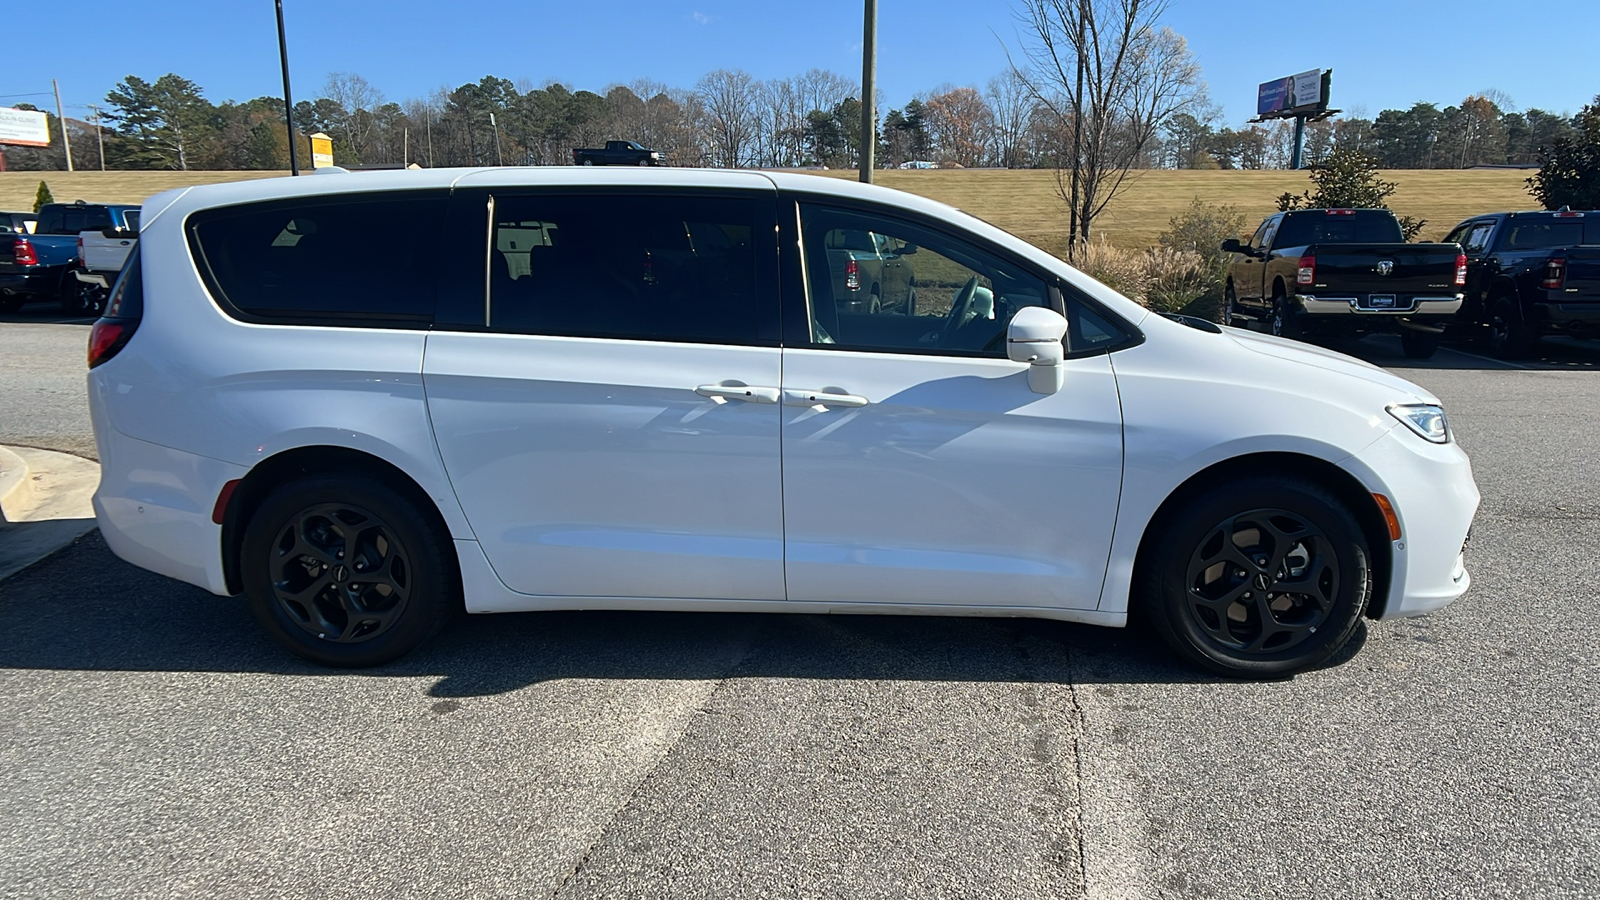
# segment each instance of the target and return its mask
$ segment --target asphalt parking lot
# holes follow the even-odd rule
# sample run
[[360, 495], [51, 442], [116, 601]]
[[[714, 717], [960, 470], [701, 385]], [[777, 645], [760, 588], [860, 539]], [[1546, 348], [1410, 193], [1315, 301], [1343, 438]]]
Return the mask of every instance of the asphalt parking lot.
[[[242, 606], [121, 564], [94, 535], [0, 585], [0, 896], [573, 897], [1593, 897], [1600, 888], [1600, 405], [1600, 345], [1549, 342], [1541, 359], [1514, 367], [1451, 349], [1412, 369], [1388, 338], [1338, 346], [1398, 370], [1442, 396], [1484, 492], [1468, 559], [1475, 586], [1460, 602], [1429, 618], [1372, 624], [1336, 665], [1278, 683], [1231, 683], [1184, 668], [1147, 634], [1023, 620], [579, 613], [473, 617], [398, 665], [353, 675], [306, 667], [269, 645]], [[50, 323], [42, 312], [23, 327], [0, 323], [0, 358], [14, 398], [0, 413], [0, 441], [64, 449], [83, 438], [68, 383], [81, 384], [82, 325]]]

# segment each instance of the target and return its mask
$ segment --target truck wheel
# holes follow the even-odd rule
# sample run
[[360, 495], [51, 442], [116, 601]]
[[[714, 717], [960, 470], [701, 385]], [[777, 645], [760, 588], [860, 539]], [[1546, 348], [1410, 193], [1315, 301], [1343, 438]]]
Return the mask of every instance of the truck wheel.
[[651, 165], [649, 159], [642, 159], [636, 164], [642, 167]]
[[1300, 331], [1286, 297], [1277, 294], [1274, 298], [1270, 322], [1270, 331], [1273, 335], [1293, 339], [1299, 339]]
[[1222, 314], [1221, 319], [1221, 324], [1229, 326], [1240, 324], [1247, 326], [1249, 322], [1241, 322], [1242, 317], [1238, 314], [1237, 305], [1237, 296], [1234, 286], [1231, 281], [1225, 286]]
[[1538, 336], [1525, 324], [1521, 312], [1513, 298], [1503, 296], [1491, 303], [1489, 341], [1489, 351], [1494, 357], [1502, 359], [1516, 359], [1526, 357], [1532, 352]]
[[76, 316], [100, 315], [105, 307], [107, 292], [95, 285], [77, 280], [69, 276], [63, 284], [59, 303], [64, 313]]
[[1440, 335], [1426, 332], [1406, 330], [1401, 333], [1401, 344], [1405, 356], [1410, 359], [1426, 360], [1434, 356], [1439, 345]]
[[593, 166], [594, 164], [593, 159], [584, 159], [581, 164], [585, 166]]

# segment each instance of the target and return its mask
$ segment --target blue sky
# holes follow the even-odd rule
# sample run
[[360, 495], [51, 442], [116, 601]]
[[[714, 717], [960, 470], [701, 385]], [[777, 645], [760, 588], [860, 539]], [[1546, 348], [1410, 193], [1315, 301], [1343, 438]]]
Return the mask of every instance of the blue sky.
[[[295, 98], [313, 99], [331, 71], [359, 73], [396, 101], [492, 74], [542, 84], [553, 79], [589, 91], [647, 76], [683, 88], [714, 68], [741, 68], [760, 78], [787, 76], [818, 66], [855, 79], [860, 75], [861, 1], [603, 0], [384, 0], [284, 0]], [[1600, 74], [1592, 59], [1600, 0], [1548, 0], [1514, 5], [1468, 0], [1448, 4], [1410, 0], [1343, 0], [1337, 3], [1257, 4], [1211, 0], [1172, 0], [1164, 21], [1188, 39], [1227, 124], [1237, 125], [1253, 113], [1256, 83], [1314, 68], [1333, 68], [1332, 105], [1369, 114], [1425, 99], [1445, 106], [1492, 87], [1507, 94], [1518, 107], [1574, 112], [1600, 92]], [[154, 79], [169, 70], [198, 82], [212, 101], [281, 94], [272, 0], [76, 0], [65, 15], [60, 4], [36, 0], [7, 6], [0, 103], [50, 105], [50, 78], [58, 78], [69, 115], [81, 116], [126, 74]], [[902, 106], [913, 94], [945, 84], [982, 86], [1006, 67], [1006, 46], [1015, 53], [1023, 42], [1013, 3], [1002, 0], [879, 0], [879, 84], [888, 106]], [[1264, 39], [1269, 14], [1275, 39]]]

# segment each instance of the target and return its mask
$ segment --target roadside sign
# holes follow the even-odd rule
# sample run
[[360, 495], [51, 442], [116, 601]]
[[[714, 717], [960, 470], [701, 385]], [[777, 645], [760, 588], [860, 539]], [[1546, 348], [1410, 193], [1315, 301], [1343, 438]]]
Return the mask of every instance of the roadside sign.
[[50, 141], [47, 115], [43, 112], [0, 107], [0, 144], [9, 144], [34, 147], [50, 147]]
[[334, 167], [331, 137], [325, 133], [319, 132], [310, 136], [313, 169]]

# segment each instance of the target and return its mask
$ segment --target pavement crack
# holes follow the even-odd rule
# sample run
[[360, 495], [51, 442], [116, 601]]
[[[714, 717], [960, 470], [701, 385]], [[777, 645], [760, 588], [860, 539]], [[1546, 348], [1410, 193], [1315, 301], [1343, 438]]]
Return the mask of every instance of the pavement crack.
[[1075, 783], [1078, 789], [1078, 801], [1073, 808], [1072, 825], [1076, 852], [1077, 880], [1082, 896], [1089, 897], [1087, 857], [1084, 827], [1084, 799], [1082, 789], [1085, 777], [1082, 744], [1087, 726], [1087, 718], [1079, 696], [1079, 689], [1074, 654], [1070, 646], [1063, 644], [1062, 649], [1065, 661], [1066, 686], [1069, 703], [1069, 711], [1074, 727], [1071, 744]]
[[723, 689], [749, 656], [761, 625], [754, 625], [747, 630], [745, 640], [710, 692], [696, 708], [683, 717], [683, 723], [671, 741], [661, 749], [648, 767], [635, 781], [625, 796], [585, 848], [575, 864], [569, 869], [549, 895], [549, 900], [559, 897], [570, 882], [582, 872], [594, 852], [604, 841], [624, 812], [630, 808], [645, 785], [652, 779], [663, 763], [673, 755], [699, 716], [706, 715]]

